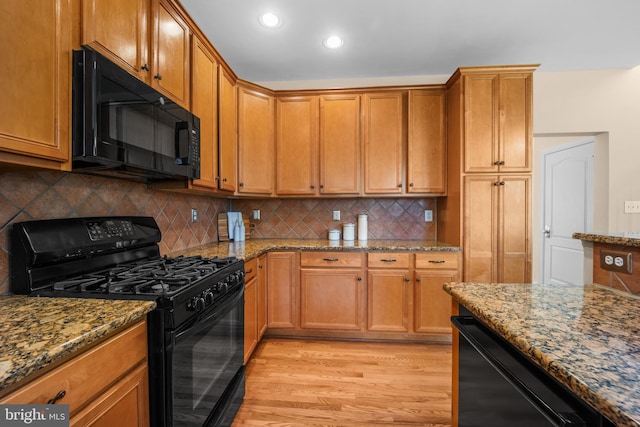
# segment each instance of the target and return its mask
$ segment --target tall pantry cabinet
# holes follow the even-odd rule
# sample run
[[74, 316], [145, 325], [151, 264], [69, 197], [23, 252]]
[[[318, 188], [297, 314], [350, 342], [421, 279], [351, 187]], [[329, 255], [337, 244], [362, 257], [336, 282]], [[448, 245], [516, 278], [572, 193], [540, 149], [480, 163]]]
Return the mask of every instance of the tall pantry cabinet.
[[464, 251], [463, 280], [489, 282], [531, 282], [531, 183], [532, 161], [532, 90], [533, 72], [538, 65], [491, 67], [467, 67], [458, 69], [447, 83], [447, 140], [448, 196], [438, 201], [438, 240], [461, 245]]

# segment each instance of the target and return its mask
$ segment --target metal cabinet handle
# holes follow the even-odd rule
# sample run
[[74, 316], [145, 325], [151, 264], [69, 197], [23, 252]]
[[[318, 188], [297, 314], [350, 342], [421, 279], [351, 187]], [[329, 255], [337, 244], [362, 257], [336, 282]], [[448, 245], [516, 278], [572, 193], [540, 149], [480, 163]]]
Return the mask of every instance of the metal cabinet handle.
[[324, 186], [322, 183], [320, 186], [320, 189], [323, 189], [324, 187]]
[[379, 261], [383, 262], [388, 263], [393, 263], [397, 261], [396, 259], [382, 259]]
[[258, 267], [259, 269], [263, 269], [263, 265], [259, 265]]
[[245, 274], [249, 274], [252, 273], [253, 269], [252, 268], [250, 269], [245, 272]]
[[159, 74], [154, 75], [154, 78], [158, 80], [162, 80], [162, 78], [161, 74], [157, 73]]
[[141, 68], [142, 70], [149, 71], [150, 69], [148, 65], [148, 63], [147, 65], [146, 63], [142, 65]]
[[47, 401], [47, 404], [54, 404], [59, 400], [63, 398], [66, 394], [66, 392], [65, 390], [61, 390], [51, 399]]
[[310, 187], [312, 190], [315, 189], [315, 185], [311, 185]]
[[406, 283], [410, 282], [410, 278], [406, 277], [405, 276], [404, 280]]
[[445, 260], [428, 260], [429, 263], [440, 264], [445, 263]]
[[339, 260], [338, 258], [323, 258], [324, 261], [331, 262], [335, 262]]
[[409, 186], [412, 187], [414, 186], [414, 183], [410, 183]]
[[421, 279], [420, 278], [416, 278], [416, 282], [419, 283], [421, 283]]
[[398, 188], [402, 188], [402, 184], [401, 183], [397, 185]]
[[243, 181], [242, 183], [241, 181], [239, 184], [240, 187], [243, 187], [244, 185]]
[[362, 281], [362, 277], [358, 277], [357, 280], [357, 281], [361, 282]]
[[495, 160], [494, 165], [496, 165], [500, 166], [505, 165], [505, 161], [496, 161]]
[[505, 182], [503, 181], [498, 181], [493, 184], [496, 186], [504, 186], [505, 184]]

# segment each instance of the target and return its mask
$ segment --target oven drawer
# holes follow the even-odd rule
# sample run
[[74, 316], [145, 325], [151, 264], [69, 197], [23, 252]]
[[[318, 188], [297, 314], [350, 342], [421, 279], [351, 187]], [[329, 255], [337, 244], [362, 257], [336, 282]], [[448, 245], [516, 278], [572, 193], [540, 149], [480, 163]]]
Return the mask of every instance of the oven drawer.
[[324, 252], [303, 251], [301, 254], [301, 259], [300, 263], [301, 267], [361, 267], [363, 263], [362, 258], [362, 253], [358, 252]]
[[147, 335], [146, 320], [135, 325], [91, 349], [71, 359], [67, 362], [19, 389], [15, 392], [0, 400], [1, 404], [45, 404], [64, 390], [64, 395], [54, 403], [70, 405], [70, 415], [73, 415], [96, 398], [105, 390], [146, 359], [147, 355]]

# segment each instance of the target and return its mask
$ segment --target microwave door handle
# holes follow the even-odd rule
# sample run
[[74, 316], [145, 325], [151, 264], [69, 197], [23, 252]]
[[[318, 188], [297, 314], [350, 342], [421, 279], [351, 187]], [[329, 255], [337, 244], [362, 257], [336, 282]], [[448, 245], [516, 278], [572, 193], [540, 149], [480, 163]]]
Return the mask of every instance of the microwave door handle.
[[191, 153], [190, 152], [190, 144], [187, 143], [186, 146], [187, 152], [185, 157], [181, 156], [180, 143], [180, 138], [181, 132], [187, 132], [185, 141], [189, 141], [189, 123], [185, 121], [180, 122], [176, 122], [175, 129], [175, 160], [176, 164], [183, 165], [188, 165]]

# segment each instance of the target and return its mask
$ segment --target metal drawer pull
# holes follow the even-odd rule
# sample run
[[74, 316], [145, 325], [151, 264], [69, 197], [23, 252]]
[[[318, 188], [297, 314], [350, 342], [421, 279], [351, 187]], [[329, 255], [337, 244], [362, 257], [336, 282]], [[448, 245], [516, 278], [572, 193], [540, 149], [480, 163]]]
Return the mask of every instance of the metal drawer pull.
[[339, 260], [338, 258], [323, 258], [324, 261], [331, 262], [335, 262]]
[[48, 401], [47, 404], [54, 404], [59, 400], [63, 398], [66, 394], [66, 391], [64, 390], [60, 390], [56, 395], [56, 396]]
[[439, 264], [445, 263], [445, 260], [429, 260], [428, 262], [430, 263]]
[[381, 259], [380, 261], [382, 262], [391, 263], [398, 261], [395, 259]]
[[252, 268], [250, 269], [245, 272], [245, 274], [249, 274], [252, 273], [253, 269]]

